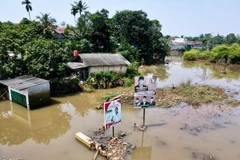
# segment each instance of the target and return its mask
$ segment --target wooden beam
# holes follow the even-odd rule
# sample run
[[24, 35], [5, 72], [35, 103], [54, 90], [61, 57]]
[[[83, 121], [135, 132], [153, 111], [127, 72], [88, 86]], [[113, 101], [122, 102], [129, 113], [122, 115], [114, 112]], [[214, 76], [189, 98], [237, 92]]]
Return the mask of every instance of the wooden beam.
[[94, 142], [91, 138], [80, 132], [79, 132], [75, 134], [75, 138], [84, 144], [89, 148], [91, 148]]

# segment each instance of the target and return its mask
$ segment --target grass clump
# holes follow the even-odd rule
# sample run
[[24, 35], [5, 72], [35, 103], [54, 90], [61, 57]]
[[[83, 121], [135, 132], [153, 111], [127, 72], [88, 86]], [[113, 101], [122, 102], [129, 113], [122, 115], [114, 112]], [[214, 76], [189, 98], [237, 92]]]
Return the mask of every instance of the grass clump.
[[235, 107], [239, 107], [240, 105], [240, 101], [236, 100], [227, 100], [227, 102], [226, 103], [231, 106]]
[[217, 103], [221, 102], [228, 97], [224, 90], [224, 89], [207, 85], [192, 85], [190, 80], [186, 81], [188, 82], [181, 83], [178, 87], [173, 87], [161, 89], [157, 91], [158, 103], [157, 101], [158, 106], [167, 107], [171, 107], [176, 105], [182, 102], [185, 102], [191, 105], [195, 106], [199, 106], [202, 104]]
[[110, 99], [119, 95], [121, 93], [117, 92], [114, 92], [116, 93], [110, 93], [101, 97], [101, 101], [102, 100]]

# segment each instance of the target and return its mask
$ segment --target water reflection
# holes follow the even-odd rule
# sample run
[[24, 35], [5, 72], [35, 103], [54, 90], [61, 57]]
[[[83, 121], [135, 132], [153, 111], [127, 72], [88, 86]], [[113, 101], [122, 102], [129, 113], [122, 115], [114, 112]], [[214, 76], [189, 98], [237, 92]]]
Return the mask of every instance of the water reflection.
[[167, 71], [170, 69], [169, 66], [170, 65], [157, 65], [155, 66], [141, 66], [139, 69], [140, 72], [144, 75], [146, 75], [150, 73], [154, 75], [157, 75], [159, 80], [163, 81], [168, 79], [170, 75]]
[[0, 133], [1, 137], [0, 140], [0, 144], [9, 146], [21, 144], [29, 139], [33, 140], [37, 143], [42, 143], [48, 145], [51, 139], [55, 139], [63, 135], [70, 129], [70, 125], [71, 115], [64, 111], [63, 110], [63, 106], [55, 105], [45, 108], [33, 111], [29, 111], [15, 103], [9, 101], [5, 101], [1, 103], [0, 118], [0, 129], [1, 127]]
[[199, 69], [203, 72], [202, 73], [201, 77], [204, 79], [221, 79], [225, 78], [229, 81], [228, 82], [231, 80], [235, 80], [239, 79], [240, 75], [240, 66], [238, 65], [231, 65], [227, 66], [217, 65], [215, 64], [202, 61], [193, 62], [189, 61], [183, 61], [182, 64], [183, 70], [184, 68], [195, 69]]
[[152, 146], [144, 146], [144, 132], [142, 132], [141, 140], [141, 144], [140, 146], [136, 146], [138, 147], [133, 151], [132, 156], [132, 160], [151, 160], [152, 158], [151, 159], [152, 155]]

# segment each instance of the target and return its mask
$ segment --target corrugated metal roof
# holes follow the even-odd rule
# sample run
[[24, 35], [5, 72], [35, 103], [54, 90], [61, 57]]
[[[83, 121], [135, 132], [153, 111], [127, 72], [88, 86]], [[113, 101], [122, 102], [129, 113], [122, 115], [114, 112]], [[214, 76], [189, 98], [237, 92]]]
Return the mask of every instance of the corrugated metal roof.
[[86, 66], [108, 66], [125, 65], [130, 65], [130, 62], [126, 59], [120, 54], [79, 54], [79, 55], [83, 62]]
[[19, 90], [23, 90], [29, 88], [33, 86], [35, 86], [45, 83], [50, 83], [48, 82], [50, 81], [46, 80], [40, 78], [34, 77], [27, 75], [23, 76], [21, 76], [13, 79], [7, 80], [1, 80], [0, 83], [1, 83], [14, 89]]
[[67, 63], [68, 67], [70, 67], [72, 69], [78, 69], [88, 67], [84, 64], [79, 62], [69, 62]]

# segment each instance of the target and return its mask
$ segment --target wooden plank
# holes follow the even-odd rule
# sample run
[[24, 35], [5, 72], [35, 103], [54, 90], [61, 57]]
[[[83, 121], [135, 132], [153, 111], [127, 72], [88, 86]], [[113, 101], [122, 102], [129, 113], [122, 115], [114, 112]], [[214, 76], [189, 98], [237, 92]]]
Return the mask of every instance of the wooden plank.
[[80, 132], [79, 132], [75, 134], [75, 138], [84, 144], [88, 147], [91, 148], [92, 144], [94, 143], [92, 139], [84, 134]]

